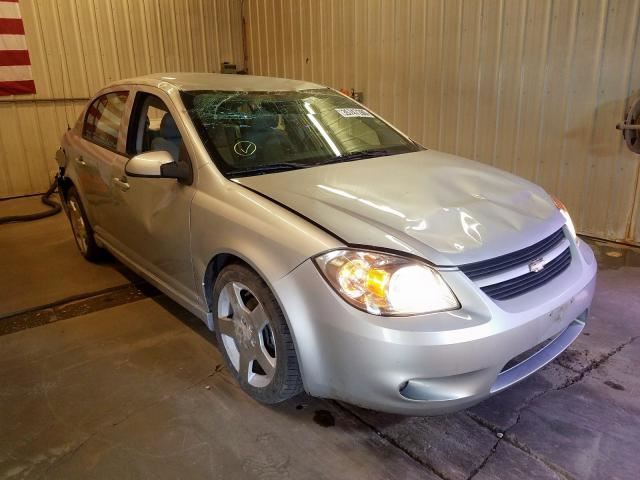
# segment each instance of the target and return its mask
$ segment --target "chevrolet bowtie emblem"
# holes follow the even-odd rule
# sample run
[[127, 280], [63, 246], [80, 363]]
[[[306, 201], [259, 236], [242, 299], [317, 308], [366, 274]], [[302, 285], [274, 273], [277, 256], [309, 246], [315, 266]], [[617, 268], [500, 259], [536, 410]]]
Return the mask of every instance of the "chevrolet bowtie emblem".
[[546, 264], [545, 259], [541, 257], [534, 260], [528, 264], [528, 265], [530, 272], [535, 272], [533, 273], [539, 272], [544, 269], [544, 268]]

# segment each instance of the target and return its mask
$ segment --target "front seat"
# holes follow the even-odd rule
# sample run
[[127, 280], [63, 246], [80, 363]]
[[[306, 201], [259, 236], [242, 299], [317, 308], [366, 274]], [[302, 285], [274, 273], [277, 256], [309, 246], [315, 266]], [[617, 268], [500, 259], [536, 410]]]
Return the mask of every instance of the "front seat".
[[275, 128], [278, 122], [278, 116], [270, 114], [258, 114], [253, 120], [251, 128], [248, 135], [248, 139], [257, 145], [256, 153], [257, 157], [257, 162], [261, 164], [270, 164], [283, 161], [285, 154], [287, 142], [286, 135], [280, 130]]
[[161, 121], [159, 133], [159, 136], [153, 139], [151, 143], [151, 149], [157, 151], [168, 151], [176, 162], [178, 161], [182, 138], [176, 124], [170, 113], [165, 113]]

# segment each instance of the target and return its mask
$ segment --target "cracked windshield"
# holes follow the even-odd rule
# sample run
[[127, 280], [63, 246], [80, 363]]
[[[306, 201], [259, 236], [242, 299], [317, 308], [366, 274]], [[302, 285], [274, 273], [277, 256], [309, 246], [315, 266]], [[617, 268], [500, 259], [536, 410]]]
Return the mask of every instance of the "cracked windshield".
[[192, 91], [183, 93], [183, 101], [207, 149], [222, 173], [230, 177], [256, 175], [342, 162], [411, 152], [422, 149], [348, 97], [328, 89], [278, 92], [242, 92]]

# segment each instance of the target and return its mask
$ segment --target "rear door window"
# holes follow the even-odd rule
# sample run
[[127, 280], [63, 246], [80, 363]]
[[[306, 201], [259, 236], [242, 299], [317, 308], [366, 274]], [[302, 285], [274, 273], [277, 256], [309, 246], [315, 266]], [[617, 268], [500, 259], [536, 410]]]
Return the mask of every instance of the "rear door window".
[[111, 150], [116, 150], [120, 128], [125, 109], [128, 96], [128, 92], [112, 92], [104, 95], [98, 98], [92, 103], [87, 112], [83, 128], [83, 137], [88, 140]]

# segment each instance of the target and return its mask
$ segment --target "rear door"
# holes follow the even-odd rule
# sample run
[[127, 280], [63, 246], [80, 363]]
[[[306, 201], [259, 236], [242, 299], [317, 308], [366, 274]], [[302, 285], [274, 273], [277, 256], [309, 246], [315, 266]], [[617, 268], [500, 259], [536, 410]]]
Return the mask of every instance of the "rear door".
[[106, 93], [96, 98], [90, 105], [84, 115], [81, 133], [81, 138], [78, 143], [78, 148], [71, 152], [70, 160], [76, 173], [76, 179], [93, 227], [96, 233], [100, 234], [104, 233], [105, 221], [105, 211], [108, 207], [112, 194], [111, 168], [113, 163], [124, 156], [124, 146], [123, 121], [130, 92], [126, 90], [119, 90]]

